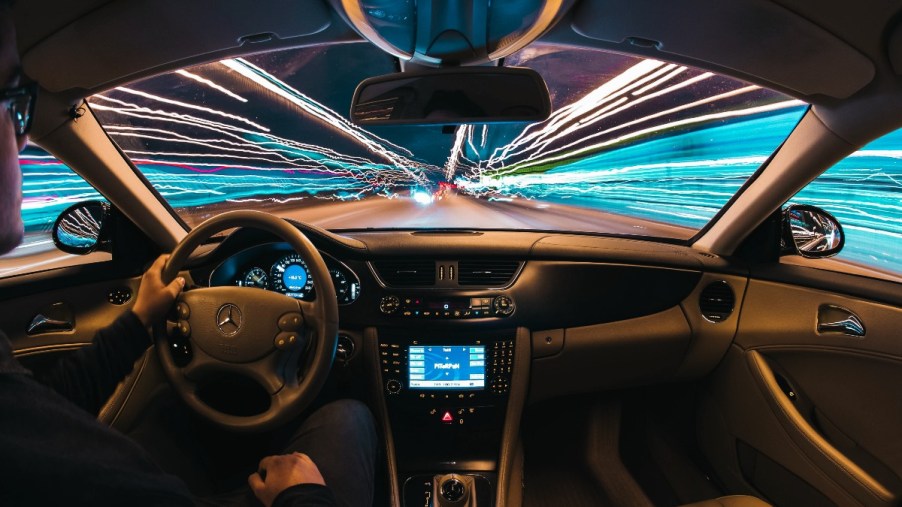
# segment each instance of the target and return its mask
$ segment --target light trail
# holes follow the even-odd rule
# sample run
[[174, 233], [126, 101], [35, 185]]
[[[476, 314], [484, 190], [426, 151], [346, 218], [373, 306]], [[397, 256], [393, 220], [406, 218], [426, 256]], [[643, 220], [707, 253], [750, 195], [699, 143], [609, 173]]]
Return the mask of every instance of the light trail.
[[[238, 168], [262, 171], [268, 170], [291, 171], [305, 170], [356, 176], [366, 180], [378, 179], [389, 184], [405, 184], [410, 181], [409, 172], [397, 170], [389, 166], [375, 164], [364, 158], [347, 156], [333, 150], [315, 145], [300, 143], [275, 136], [269, 133], [260, 133], [217, 122], [211, 122], [200, 118], [181, 115], [176, 119], [166, 112], [153, 110], [100, 95], [101, 100], [121, 104], [123, 109], [94, 104], [94, 108], [124, 114], [137, 109], [152, 113], [136, 115], [149, 120], [173, 122], [203, 128], [221, 135], [227, 139], [200, 139], [163, 129], [123, 126], [110, 128], [112, 135], [152, 138], [164, 141], [203, 145], [220, 152], [232, 152], [228, 155], [224, 153], [203, 153], [139, 150], [125, 150], [134, 158], [152, 157], [152, 162], [162, 162], [154, 157], [166, 156], [184, 158], [217, 158], [233, 161], [227, 165], [191, 162], [183, 162], [186, 169], [196, 170], [196, 166], [213, 167], [217, 170]], [[258, 156], [250, 157], [238, 155], [235, 150], [219, 146], [220, 144], [244, 148], [257, 154], [273, 154], [278, 160]], [[240, 159], [282, 164], [276, 167], [253, 166], [233, 162]], [[245, 136], [260, 136], [264, 140], [260, 142], [251, 142]], [[140, 132], [150, 132], [161, 135], [149, 136]], [[296, 155], [295, 160], [284, 155]]]
[[[411, 179], [415, 180], [422, 184], [427, 184], [426, 176], [420, 171], [427, 166], [407, 158], [413, 155], [409, 150], [392, 144], [358, 127], [342, 117], [332, 110], [317, 102], [258, 67], [243, 59], [222, 60], [221, 64], [247, 78], [261, 87], [270, 91], [283, 98], [320, 121], [324, 124], [333, 128], [364, 146], [376, 155], [384, 158], [394, 165], [409, 172]], [[402, 155], [387, 147], [407, 153]]]
[[156, 95], [126, 87], [116, 87], [117, 91], [134, 95], [164, 103], [188, 109], [206, 112], [206, 113], [220, 116], [244, 123], [257, 129], [267, 133], [269, 129], [244, 117], [207, 107], [166, 98]]
[[[630, 140], [680, 127], [707, 123], [712, 121], [760, 114], [806, 105], [797, 99], [783, 102], [748, 108], [740, 110], [727, 111], [698, 116], [654, 126], [639, 130], [611, 139], [591, 145], [582, 147], [559, 155], [537, 159], [531, 158], [531, 162], [521, 163], [505, 168], [504, 173], [509, 173], [526, 168], [559, 161], [600, 150], [604, 148], [620, 144]], [[562, 151], [558, 149], [553, 152]]]
[[669, 81], [678, 75], [686, 71], [687, 67], [679, 66], [681, 67], [672, 66], [676, 68], [669, 72], [664, 76], [639, 89], [632, 92], [632, 96], [639, 96], [652, 89], [657, 87], [666, 82]]
[[509, 158], [511, 150], [518, 146], [541, 141], [581, 115], [589, 112], [614, 97], [616, 92], [623, 89], [665, 64], [654, 60], [643, 60], [617, 76], [591, 91], [582, 98], [563, 107], [556, 111], [546, 120], [542, 122], [528, 125], [517, 138], [506, 145], [495, 150], [489, 161], [489, 166], [494, 161]]
[[[583, 130], [608, 117], [625, 111], [646, 102], [677, 91], [698, 83], [714, 76], [710, 73], [704, 73], [653, 93], [627, 102], [620, 108], [612, 110], [594, 117], [591, 122], [586, 122], [578, 125], [579, 129]], [[523, 140], [515, 140], [512, 144], [526, 144], [523, 149], [506, 154], [503, 159], [526, 152], [530, 153], [528, 158], [536, 158], [542, 153], [542, 149], [556, 140], [565, 138], [565, 136], [573, 134], [577, 129], [570, 128], [564, 132], [557, 132], [551, 140], [540, 146], [535, 146], [535, 143], [528, 144]], [[611, 129], [589, 135], [588, 138], [592, 138], [661, 116], [660, 114], [619, 124]], [[492, 157], [486, 165], [490, 166], [498, 164], [502, 161]], [[582, 138], [578, 141], [572, 142], [566, 146], [557, 150], [565, 149], [573, 145], [581, 143], [586, 138]], [[684, 105], [679, 105], [680, 110], [685, 109]]]
[[461, 157], [468, 131], [471, 131], [469, 127], [461, 125], [457, 127], [455, 135], [455, 140], [445, 166], [445, 179], [448, 181], [453, 181], [453, 177], [456, 171], [458, 163]]
[[[241, 135], [259, 136], [278, 146], [292, 147], [316, 152], [335, 159], [364, 161], [369, 160], [358, 157], [350, 157], [328, 148], [317, 145], [303, 143], [266, 133], [249, 130], [243, 128], [195, 117], [160, 111], [154, 111], [137, 105], [124, 102], [101, 95], [96, 95], [91, 98], [97, 98], [124, 105], [122, 109], [91, 103], [94, 109], [104, 110], [153, 121], [163, 121], [210, 130], [247, 143], [251, 142]], [[106, 128], [114, 130], [140, 129], [140, 127], [134, 127], [113, 125]], [[135, 111], [160, 113], [160, 116], [134, 113]], [[268, 144], [266, 143], [253, 143], [257, 144]]]
[[176, 74], [178, 74], [206, 85], [241, 102], [247, 102], [247, 100], [239, 95], [217, 84], [210, 80], [182, 69], [176, 71]]

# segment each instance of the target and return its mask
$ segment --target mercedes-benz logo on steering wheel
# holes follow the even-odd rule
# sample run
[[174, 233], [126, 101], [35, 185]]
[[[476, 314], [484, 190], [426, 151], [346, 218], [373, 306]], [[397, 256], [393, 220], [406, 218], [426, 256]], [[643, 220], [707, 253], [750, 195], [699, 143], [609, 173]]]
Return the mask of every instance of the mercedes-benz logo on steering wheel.
[[217, 325], [221, 333], [226, 336], [233, 336], [239, 331], [243, 323], [242, 314], [240, 310], [235, 304], [227, 303], [219, 308], [216, 319]]

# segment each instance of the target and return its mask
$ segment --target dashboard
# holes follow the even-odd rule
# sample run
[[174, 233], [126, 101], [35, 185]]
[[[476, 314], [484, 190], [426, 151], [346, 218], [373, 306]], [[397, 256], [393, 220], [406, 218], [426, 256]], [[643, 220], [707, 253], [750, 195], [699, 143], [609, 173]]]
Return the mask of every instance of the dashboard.
[[[245, 287], [254, 287], [284, 294], [301, 300], [310, 301], [315, 299], [317, 283], [306, 263], [287, 243], [268, 243], [246, 249], [230, 257], [217, 266], [210, 274], [209, 286], [224, 286], [231, 285]], [[359, 277], [348, 266], [323, 252], [323, 257], [328, 269], [340, 305], [348, 305], [357, 300], [360, 294], [361, 286]]]
[[[686, 246], [619, 238], [512, 231], [343, 231], [342, 235], [298, 224], [323, 257], [338, 295], [340, 330], [350, 362], [363, 368], [357, 357], [377, 357], [380, 379], [369, 379], [387, 389], [437, 375], [469, 382], [482, 373], [486, 390], [507, 384], [496, 369], [494, 355], [483, 371], [469, 361], [444, 361], [461, 366], [427, 371], [424, 362], [423, 378], [412, 379], [402, 363], [407, 346], [485, 347], [486, 361], [490, 343], [506, 341], [523, 332], [531, 343], [532, 366], [530, 398], [533, 402], [565, 394], [626, 387], [695, 376], [711, 370], [735, 333], [736, 318], [708, 317], [706, 307], [729, 296], [731, 309], [740, 307], [745, 284], [744, 273], [718, 258], [699, 253]], [[306, 264], [287, 243], [267, 232], [239, 228], [196, 259], [190, 273], [194, 281], [209, 280], [209, 286], [247, 286], [277, 292], [306, 301], [315, 299], [320, 280], [312, 278]], [[387, 344], [397, 350], [372, 349]]]

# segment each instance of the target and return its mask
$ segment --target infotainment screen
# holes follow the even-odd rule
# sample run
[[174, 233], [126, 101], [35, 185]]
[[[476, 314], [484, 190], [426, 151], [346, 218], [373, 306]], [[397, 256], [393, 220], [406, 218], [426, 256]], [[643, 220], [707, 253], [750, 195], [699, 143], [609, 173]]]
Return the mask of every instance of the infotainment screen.
[[466, 346], [427, 345], [423, 346], [410, 346], [408, 350], [409, 370], [409, 386], [413, 389], [440, 389], [457, 390], [480, 389], [485, 388], [485, 346]]

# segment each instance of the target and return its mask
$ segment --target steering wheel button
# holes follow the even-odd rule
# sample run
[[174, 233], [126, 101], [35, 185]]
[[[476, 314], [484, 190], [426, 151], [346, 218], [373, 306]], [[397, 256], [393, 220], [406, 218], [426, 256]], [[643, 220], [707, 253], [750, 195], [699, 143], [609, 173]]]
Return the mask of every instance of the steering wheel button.
[[298, 340], [296, 333], [290, 332], [283, 332], [278, 334], [275, 338], [274, 343], [275, 347], [281, 350], [285, 350], [290, 348], [296, 344]]
[[189, 337], [191, 331], [189, 323], [185, 320], [180, 320], [177, 327], [180, 335], [184, 337]]
[[189, 307], [186, 303], [182, 302], [177, 305], [177, 312], [179, 320], [184, 320], [188, 319], [190, 315], [190, 311]]
[[292, 312], [284, 315], [279, 319], [278, 323], [278, 327], [283, 331], [292, 331], [299, 330], [303, 321], [302, 316], [298, 313]]

